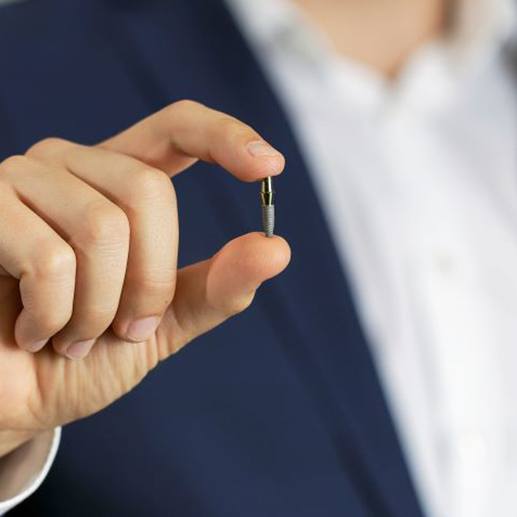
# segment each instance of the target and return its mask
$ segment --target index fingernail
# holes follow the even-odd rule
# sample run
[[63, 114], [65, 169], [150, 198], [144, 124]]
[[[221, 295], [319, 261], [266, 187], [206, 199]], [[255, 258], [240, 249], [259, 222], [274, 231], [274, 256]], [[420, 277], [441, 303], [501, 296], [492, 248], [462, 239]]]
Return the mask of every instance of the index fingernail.
[[267, 143], [259, 140], [260, 141], [252, 141], [247, 144], [247, 149], [250, 154], [254, 157], [282, 157], [281, 153], [275, 149]]

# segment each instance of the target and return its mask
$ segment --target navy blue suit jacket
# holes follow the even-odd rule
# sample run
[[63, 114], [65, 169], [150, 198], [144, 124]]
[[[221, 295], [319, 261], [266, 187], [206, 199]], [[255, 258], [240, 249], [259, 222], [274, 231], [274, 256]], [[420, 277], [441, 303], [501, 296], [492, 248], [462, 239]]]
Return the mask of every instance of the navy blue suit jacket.
[[[137, 389], [102, 413], [66, 427], [57, 460], [46, 482], [36, 494], [14, 511], [13, 515], [89, 516], [262, 517], [299, 517], [384, 516], [417, 517], [422, 515], [349, 289], [298, 146], [281, 107], [225, 7], [217, 0], [31, 0], [0, 9], [0, 157], [24, 152], [29, 145], [47, 136], [59, 136], [83, 143], [95, 143], [168, 104], [182, 98], [194, 99], [247, 121], [287, 156], [287, 172], [277, 183], [278, 232], [287, 238], [293, 249], [293, 261], [285, 273], [261, 288], [251, 309], [199, 339], [151, 373]], [[230, 238], [260, 228], [257, 185], [241, 184], [212, 165], [200, 164], [174, 180], [178, 194], [181, 230], [180, 263], [187, 264], [210, 256]]]

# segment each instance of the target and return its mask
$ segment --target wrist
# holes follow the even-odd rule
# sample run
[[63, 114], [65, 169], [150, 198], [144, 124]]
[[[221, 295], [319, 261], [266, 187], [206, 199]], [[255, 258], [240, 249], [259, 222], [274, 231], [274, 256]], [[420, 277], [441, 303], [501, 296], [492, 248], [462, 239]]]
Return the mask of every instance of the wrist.
[[43, 432], [33, 431], [20, 431], [2, 430], [0, 433], [0, 461], [9, 454], [37, 436], [39, 434], [43, 434]]

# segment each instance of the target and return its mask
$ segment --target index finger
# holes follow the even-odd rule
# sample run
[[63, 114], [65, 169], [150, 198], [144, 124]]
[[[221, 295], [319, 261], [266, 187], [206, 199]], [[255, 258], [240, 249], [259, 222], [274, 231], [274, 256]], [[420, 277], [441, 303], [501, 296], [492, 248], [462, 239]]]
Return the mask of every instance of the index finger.
[[211, 163], [216, 163], [242, 181], [254, 181], [281, 173], [285, 165], [284, 156], [269, 144], [251, 127], [228, 115], [209, 108], [197, 102], [184, 100], [174, 103], [160, 111], [144, 119], [128, 129], [100, 144], [104, 148], [131, 156], [154, 167], [166, 171], [169, 175], [173, 176], [189, 167], [199, 159]]

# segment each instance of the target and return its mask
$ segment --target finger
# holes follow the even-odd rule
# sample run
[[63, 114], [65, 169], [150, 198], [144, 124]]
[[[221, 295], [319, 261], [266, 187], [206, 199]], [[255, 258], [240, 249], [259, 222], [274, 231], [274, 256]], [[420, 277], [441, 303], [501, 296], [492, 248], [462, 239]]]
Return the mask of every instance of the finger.
[[247, 125], [232, 117], [192, 101], [179, 101], [154, 114], [118, 135], [102, 143], [101, 147], [132, 156], [159, 169], [164, 170], [173, 175], [191, 166], [197, 159], [218, 164], [238, 178], [245, 181], [254, 181], [281, 173], [285, 164], [283, 155], [266, 143], [258, 133]]
[[61, 330], [68, 322], [72, 313], [76, 270], [75, 255], [71, 247], [50, 227], [20, 201], [10, 187], [0, 181], [0, 205], [2, 209], [0, 220], [0, 273], [18, 279], [23, 308], [17, 319], [15, 326], [15, 340], [21, 348], [33, 352], [40, 350], [54, 334]]
[[172, 300], [175, 286], [178, 240], [177, 210], [175, 193], [170, 178], [164, 173], [131, 157], [103, 149], [86, 147], [70, 143], [63, 140], [53, 139], [32, 149], [33, 155], [55, 166], [66, 168], [123, 209], [129, 219], [130, 229], [130, 248], [124, 285], [117, 314], [113, 323], [114, 332], [121, 338], [136, 341], [144, 341], [154, 333], [166, 309]]
[[53, 338], [53, 344], [57, 351], [75, 359], [86, 355], [96, 339], [109, 327], [116, 313], [124, 279], [129, 245], [129, 224], [127, 218], [122, 210], [88, 185], [65, 171], [45, 166], [25, 156], [11, 163], [4, 176], [25, 203], [59, 233], [72, 247], [75, 253], [77, 265], [75, 297], [72, 317], [66, 327]]
[[246, 309], [251, 303], [258, 287], [265, 281], [279, 274], [287, 265], [290, 259], [290, 249], [285, 240], [280, 237], [266, 238], [260, 233], [251, 233], [230, 241], [212, 259], [181, 269], [178, 273], [176, 292], [172, 305], [165, 315], [157, 333], [158, 352], [161, 360], [175, 352], [191, 340], [215, 327], [230, 317]]

